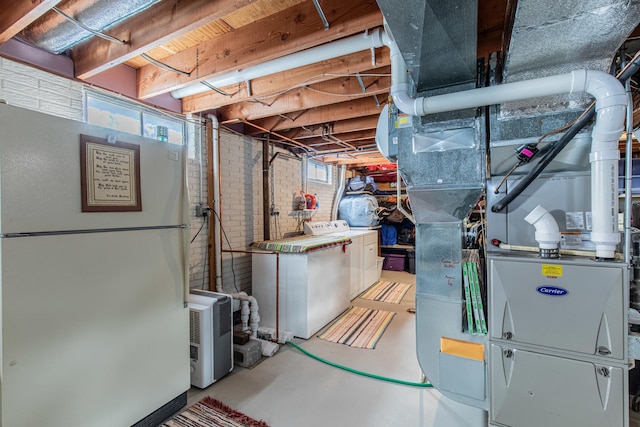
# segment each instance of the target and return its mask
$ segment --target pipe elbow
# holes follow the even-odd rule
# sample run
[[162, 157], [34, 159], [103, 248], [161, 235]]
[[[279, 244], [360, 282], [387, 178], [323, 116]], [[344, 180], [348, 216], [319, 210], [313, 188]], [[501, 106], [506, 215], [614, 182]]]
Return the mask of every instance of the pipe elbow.
[[605, 72], [594, 70], [585, 70], [585, 91], [592, 95], [596, 100], [596, 111], [609, 107], [618, 106], [626, 108], [628, 100], [624, 86], [619, 82], [617, 78]]
[[252, 308], [252, 310], [258, 311], [259, 308], [258, 303], [255, 297], [249, 295], [248, 300]]
[[556, 221], [550, 213], [545, 208], [539, 205], [524, 218], [524, 220], [535, 227], [535, 238], [541, 249], [557, 249], [561, 238], [558, 225]]
[[422, 103], [420, 98], [416, 99], [412, 98], [408, 93], [409, 89], [409, 84], [398, 84], [391, 88], [391, 94], [395, 104], [401, 112], [415, 116], [423, 116], [424, 112], [421, 107]]

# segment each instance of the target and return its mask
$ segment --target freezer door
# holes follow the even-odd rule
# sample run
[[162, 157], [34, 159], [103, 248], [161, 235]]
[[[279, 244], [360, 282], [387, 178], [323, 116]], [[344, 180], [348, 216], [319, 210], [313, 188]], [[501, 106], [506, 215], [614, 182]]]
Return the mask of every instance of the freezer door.
[[107, 427], [132, 425], [190, 388], [188, 310], [184, 307], [183, 290], [184, 265], [181, 252], [182, 234], [189, 231], [173, 229], [111, 233], [0, 239], [2, 307], [2, 425], [62, 427], [75, 426]]
[[[184, 146], [169, 144], [49, 115], [0, 104], [0, 233], [23, 233], [49, 231], [172, 225], [188, 223], [182, 203], [186, 200]], [[112, 134], [119, 141], [140, 146], [141, 212], [99, 212], [83, 213], [81, 201], [80, 135], [89, 135], [103, 139]]]

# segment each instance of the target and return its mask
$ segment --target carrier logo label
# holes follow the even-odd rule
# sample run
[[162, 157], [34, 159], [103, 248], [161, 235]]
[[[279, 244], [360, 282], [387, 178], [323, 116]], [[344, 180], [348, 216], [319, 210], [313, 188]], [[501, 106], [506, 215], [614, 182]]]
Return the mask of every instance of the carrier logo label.
[[568, 294], [569, 292], [565, 289], [560, 287], [552, 286], [540, 286], [536, 288], [537, 292], [538, 292], [544, 295], [553, 296], [563, 296]]

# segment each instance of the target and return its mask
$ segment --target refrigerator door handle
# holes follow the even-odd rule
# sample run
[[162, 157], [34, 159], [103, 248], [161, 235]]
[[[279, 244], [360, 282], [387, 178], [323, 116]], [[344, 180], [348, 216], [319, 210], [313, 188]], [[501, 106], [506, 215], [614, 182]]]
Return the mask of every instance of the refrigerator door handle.
[[0, 238], [11, 238], [30, 237], [53, 236], [66, 235], [85, 234], [117, 232], [136, 231], [156, 230], [171, 229], [186, 229], [191, 227], [187, 224], [178, 224], [176, 225], [153, 226], [133, 227], [111, 228], [88, 229], [72, 230], [48, 231], [17, 233], [8, 233], [0, 234]]

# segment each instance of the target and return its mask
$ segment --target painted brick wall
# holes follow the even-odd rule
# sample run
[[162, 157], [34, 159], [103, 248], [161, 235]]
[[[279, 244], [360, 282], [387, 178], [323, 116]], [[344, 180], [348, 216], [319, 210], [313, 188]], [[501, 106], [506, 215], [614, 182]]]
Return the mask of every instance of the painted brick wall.
[[[223, 240], [223, 249], [247, 249], [252, 242], [264, 240], [263, 230], [262, 161], [263, 157], [261, 141], [238, 135], [222, 129], [220, 134], [221, 182], [221, 197], [222, 225], [230, 242]], [[271, 148], [269, 154], [271, 160], [276, 153], [281, 153], [271, 162], [270, 173], [270, 188], [271, 208], [280, 214], [270, 216], [271, 235], [265, 238], [275, 239], [302, 229], [302, 223], [298, 221], [299, 216], [294, 211], [294, 199], [296, 192], [304, 188], [303, 171], [303, 159], [295, 157], [285, 150], [278, 148]], [[251, 291], [251, 255], [223, 253], [223, 288], [225, 292]], [[334, 197], [337, 171], [334, 167], [331, 184], [307, 182], [307, 193], [316, 193], [321, 201], [321, 208], [314, 213], [313, 220], [329, 220]]]
[[80, 121], [84, 120], [84, 96], [82, 83], [78, 82], [36, 69], [4, 58], [0, 58], [0, 98], [10, 105], [38, 111], [65, 118]]

